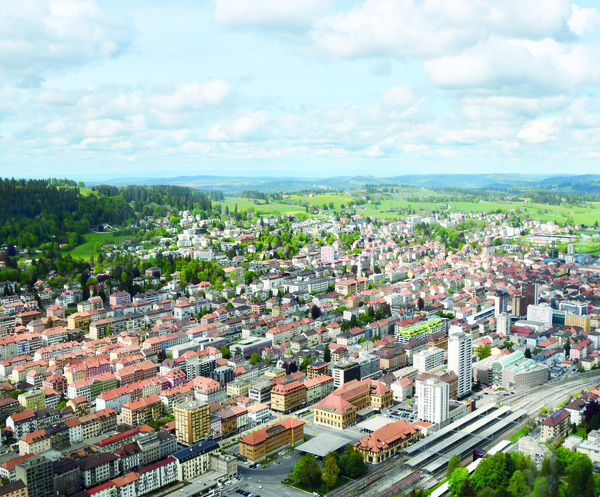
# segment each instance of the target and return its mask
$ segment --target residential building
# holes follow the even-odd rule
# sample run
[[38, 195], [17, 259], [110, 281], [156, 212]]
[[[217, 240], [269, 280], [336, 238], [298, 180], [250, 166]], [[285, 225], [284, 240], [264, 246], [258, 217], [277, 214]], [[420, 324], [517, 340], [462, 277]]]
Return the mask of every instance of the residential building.
[[190, 446], [203, 439], [206, 435], [210, 434], [210, 413], [208, 404], [190, 400], [186, 400], [175, 407], [174, 411], [175, 417], [177, 438], [179, 443]]
[[355, 362], [345, 359], [335, 362], [331, 368], [331, 375], [334, 380], [334, 388], [337, 388], [353, 380], [360, 380], [360, 365]]
[[271, 409], [278, 412], [287, 413], [300, 407], [306, 403], [306, 386], [298, 381], [293, 379], [290, 379], [274, 386], [271, 392]]
[[220, 449], [219, 444], [210, 440], [206, 439], [201, 442], [196, 443], [187, 448], [177, 451], [171, 455], [176, 460], [177, 474], [178, 481], [188, 481], [210, 470], [211, 466], [211, 456], [218, 456]]
[[137, 471], [138, 481], [137, 485], [138, 495], [142, 495], [148, 493], [156, 491], [171, 484], [177, 480], [177, 460], [173, 457], [169, 457], [144, 467]]
[[278, 423], [256, 431], [247, 435], [239, 441], [240, 456], [241, 455], [254, 462], [259, 461], [287, 447], [294, 446], [304, 441], [304, 421], [293, 418], [287, 418]]
[[419, 352], [413, 356], [413, 366], [418, 369], [419, 373], [424, 372], [433, 368], [444, 364], [445, 351], [436, 347], [431, 347]]
[[21, 480], [17, 480], [17, 481], [0, 486], [0, 497], [28, 497], [28, 490], [26, 484]]
[[29, 454], [31, 453], [38, 454], [46, 450], [51, 449], [51, 437], [44, 428], [27, 434], [20, 438], [18, 443], [20, 455]]
[[20, 462], [15, 467], [15, 472], [16, 480], [21, 480], [27, 487], [28, 497], [49, 497], [53, 492], [53, 478], [52, 461], [42, 456], [37, 455]]
[[81, 471], [82, 483], [85, 488], [89, 488], [112, 479], [119, 475], [120, 471], [119, 464], [119, 457], [114, 454], [105, 453], [101, 453], [82, 460], [78, 463]]
[[449, 388], [448, 384], [441, 382], [433, 378], [423, 381], [416, 380], [416, 393], [418, 400], [418, 416], [421, 420], [436, 424], [442, 424], [448, 419], [449, 413]]
[[563, 408], [548, 416], [542, 423], [542, 440], [548, 443], [552, 443], [567, 433], [571, 425], [570, 418], [570, 414], [567, 410]]
[[454, 371], [458, 378], [458, 390], [457, 394], [459, 399], [463, 398], [471, 393], [472, 387], [472, 335], [464, 333], [460, 327], [456, 326], [452, 326], [449, 331], [448, 350], [448, 369]]
[[162, 416], [163, 406], [161, 398], [158, 395], [154, 394], [147, 397], [143, 397], [137, 400], [124, 404], [122, 410], [123, 422], [132, 426], [139, 426], [147, 423], [155, 419], [159, 419]]

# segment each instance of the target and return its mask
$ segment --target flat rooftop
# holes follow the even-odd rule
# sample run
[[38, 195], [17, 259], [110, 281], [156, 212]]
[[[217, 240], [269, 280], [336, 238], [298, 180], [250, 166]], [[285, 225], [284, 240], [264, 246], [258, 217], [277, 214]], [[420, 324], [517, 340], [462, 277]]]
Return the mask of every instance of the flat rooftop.
[[327, 454], [345, 447], [350, 443], [354, 443], [352, 440], [338, 435], [326, 433], [322, 433], [295, 448], [299, 451], [312, 454], [316, 457], [324, 458]]

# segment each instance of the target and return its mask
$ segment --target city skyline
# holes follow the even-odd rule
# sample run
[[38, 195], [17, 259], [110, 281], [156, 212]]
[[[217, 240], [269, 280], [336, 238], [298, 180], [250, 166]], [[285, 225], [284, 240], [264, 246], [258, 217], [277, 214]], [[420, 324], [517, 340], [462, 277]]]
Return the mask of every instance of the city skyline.
[[598, 88], [600, 81], [599, 13], [592, 1], [528, 0], [517, 2], [410, 0], [298, 0], [291, 2], [248, 0], [181, 1], [167, 7], [162, 2], [37, 0], [25, 4], [5, 2], [0, 10], [0, 80], [0, 176], [28, 177], [114, 175], [163, 177], [167, 174], [288, 177], [387, 176], [433, 173], [528, 173], [532, 174], [595, 173], [600, 154]]

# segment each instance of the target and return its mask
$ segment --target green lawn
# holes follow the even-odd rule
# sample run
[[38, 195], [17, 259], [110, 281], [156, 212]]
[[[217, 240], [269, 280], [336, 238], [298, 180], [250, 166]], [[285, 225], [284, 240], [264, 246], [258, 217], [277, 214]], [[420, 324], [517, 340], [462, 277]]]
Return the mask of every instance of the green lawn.
[[524, 427], [514, 434], [507, 438], [511, 443], [515, 444], [521, 436], [525, 436], [529, 433], [529, 429], [526, 427]]
[[250, 207], [254, 208], [255, 211], [259, 212], [277, 214], [292, 214], [305, 213], [305, 208], [297, 205], [287, 205], [276, 203], [265, 204], [264, 200], [258, 200], [258, 206], [252, 199], [248, 199], [233, 197], [226, 197], [223, 201], [219, 202], [222, 206], [223, 211], [226, 205], [232, 213], [237, 203], [238, 210], [246, 210]]
[[102, 244], [111, 242], [113, 243], [118, 243], [124, 240], [131, 239], [132, 235], [123, 235], [115, 234], [115, 232], [109, 232], [105, 233], [89, 233], [84, 236], [86, 242], [74, 248], [67, 252], [74, 258], [79, 257], [86, 259], [95, 251], [95, 245], [97, 241]]
[[455, 202], [451, 201], [452, 212], [488, 212], [495, 211], [499, 209], [505, 211], [513, 209], [524, 209], [531, 217], [545, 221], [553, 221], [559, 224], [564, 224], [569, 217], [576, 223], [589, 225], [600, 219], [600, 207], [598, 203], [594, 204], [595, 208], [589, 208], [562, 206], [557, 206], [542, 204], [535, 204], [527, 202], [478, 202], [474, 203], [468, 202]]

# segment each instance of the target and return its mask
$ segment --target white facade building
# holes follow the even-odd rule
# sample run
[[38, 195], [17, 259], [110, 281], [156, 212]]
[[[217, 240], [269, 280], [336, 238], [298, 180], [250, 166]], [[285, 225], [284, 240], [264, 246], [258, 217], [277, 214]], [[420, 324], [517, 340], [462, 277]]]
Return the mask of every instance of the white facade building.
[[452, 326], [449, 331], [448, 350], [448, 368], [456, 373], [458, 380], [458, 390], [457, 395], [459, 400], [472, 392], [472, 335], [464, 333], [460, 327], [456, 326]]
[[449, 413], [449, 385], [434, 378], [430, 378], [423, 382], [418, 380], [416, 383], [417, 387], [418, 405], [418, 415], [419, 419], [436, 424], [444, 423], [448, 419]]
[[529, 305], [527, 309], [527, 321], [535, 321], [544, 323], [546, 331], [552, 327], [552, 323], [553, 311], [550, 305], [546, 303], [542, 303], [537, 305]]
[[444, 364], [444, 360], [445, 350], [436, 347], [432, 347], [424, 350], [414, 355], [413, 360], [413, 366], [418, 369], [419, 373], [421, 373], [431, 369], [437, 366]]

